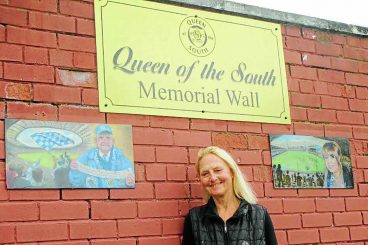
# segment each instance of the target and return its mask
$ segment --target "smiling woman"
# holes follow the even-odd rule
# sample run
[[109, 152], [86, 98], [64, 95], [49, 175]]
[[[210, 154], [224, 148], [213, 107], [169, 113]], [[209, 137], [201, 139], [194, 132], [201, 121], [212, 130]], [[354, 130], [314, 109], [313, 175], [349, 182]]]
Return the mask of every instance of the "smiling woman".
[[233, 158], [224, 150], [218, 147], [211, 146], [199, 151], [196, 168], [203, 191], [203, 196], [204, 200], [207, 204], [197, 207], [191, 209], [185, 219], [182, 245], [198, 245], [207, 244], [216, 245], [223, 244], [227, 245], [250, 244], [277, 244], [272, 222], [266, 208], [256, 204], [256, 198], [249, 184], [245, 179], [239, 168]]

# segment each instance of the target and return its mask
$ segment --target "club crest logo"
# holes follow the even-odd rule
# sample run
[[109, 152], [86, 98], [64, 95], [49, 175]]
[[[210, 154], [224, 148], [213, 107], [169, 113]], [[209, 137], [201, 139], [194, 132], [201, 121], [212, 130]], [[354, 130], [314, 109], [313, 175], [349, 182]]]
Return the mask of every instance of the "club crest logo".
[[184, 19], [181, 24], [179, 30], [180, 39], [184, 48], [190, 53], [195, 56], [204, 57], [210, 54], [214, 50], [215, 46], [215, 35], [213, 30], [209, 23], [203, 19], [197, 16], [189, 16]]

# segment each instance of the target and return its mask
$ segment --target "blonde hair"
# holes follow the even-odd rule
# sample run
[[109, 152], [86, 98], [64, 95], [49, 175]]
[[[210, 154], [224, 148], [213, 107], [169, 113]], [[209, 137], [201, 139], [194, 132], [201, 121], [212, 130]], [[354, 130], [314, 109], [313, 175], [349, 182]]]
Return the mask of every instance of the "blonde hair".
[[[253, 190], [250, 185], [246, 180], [244, 175], [239, 168], [235, 161], [228, 152], [218, 147], [214, 146], [209, 146], [209, 147], [202, 149], [198, 152], [198, 158], [195, 166], [198, 176], [200, 176], [200, 170], [199, 165], [202, 158], [209, 154], [213, 154], [221, 159], [225, 162], [232, 172], [234, 176], [233, 181], [233, 191], [236, 197], [240, 199], [243, 199], [252, 204], [256, 204], [257, 200]], [[203, 188], [203, 198], [206, 203], [209, 200], [210, 196]]]
[[[342, 163], [341, 159], [342, 155], [341, 148], [336, 142], [332, 141], [329, 142], [327, 142], [323, 145], [322, 150], [323, 153], [331, 152], [335, 152], [335, 150], [338, 155], [337, 156], [337, 161], [339, 169], [339, 175], [341, 175], [343, 171], [342, 167]], [[329, 171], [328, 168], [327, 171]]]

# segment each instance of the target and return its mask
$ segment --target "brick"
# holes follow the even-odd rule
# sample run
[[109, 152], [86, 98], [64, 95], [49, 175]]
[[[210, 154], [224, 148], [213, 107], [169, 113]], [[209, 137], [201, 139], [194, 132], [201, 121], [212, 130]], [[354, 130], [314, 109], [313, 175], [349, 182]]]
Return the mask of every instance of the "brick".
[[303, 227], [328, 227], [332, 226], [333, 222], [332, 215], [331, 213], [312, 213], [310, 214], [302, 214], [302, 221]]
[[247, 138], [248, 140], [248, 148], [250, 149], [254, 149], [258, 150], [259, 149], [264, 150], [268, 150], [270, 149], [269, 145], [268, 136], [255, 135], [251, 135], [249, 134]]
[[364, 196], [368, 196], [368, 184], [360, 184], [358, 185], [359, 187], [359, 196], [363, 197]]
[[196, 131], [183, 131], [175, 130], [174, 132], [173, 130], [173, 135], [174, 145], [181, 146], [192, 146], [205, 147], [209, 145], [211, 145], [211, 134], [210, 132]]
[[94, 221], [88, 220], [90, 221], [71, 222], [69, 223], [70, 231], [70, 238], [74, 239], [91, 238], [101, 238], [116, 237], [117, 235], [117, 231], [116, 222], [114, 221]]
[[150, 116], [150, 126], [153, 127], [164, 128], [183, 129], [189, 129], [189, 119], [187, 118], [182, 118], [164, 117], [154, 116]]
[[262, 154], [263, 164], [266, 165], [271, 166], [272, 164], [271, 155], [270, 151], [263, 151]]
[[42, 120], [57, 120], [57, 107], [52, 105], [46, 104], [32, 104], [34, 103], [29, 104], [17, 102], [7, 102], [7, 114], [9, 118], [31, 119]]
[[98, 97], [98, 90], [96, 89], [91, 89], [86, 88], [82, 89], [82, 104], [85, 105], [97, 106], [99, 104]]
[[165, 199], [184, 198], [189, 198], [189, 188], [188, 184], [180, 183], [156, 183], [155, 186], [155, 195], [156, 199]]
[[37, 101], [45, 102], [64, 103], [80, 103], [81, 101], [81, 92], [79, 88], [73, 88], [60, 86], [35, 84], [34, 87], [34, 100]]
[[363, 113], [358, 112], [342, 111], [337, 111], [336, 114], [337, 118], [337, 122], [345, 124], [364, 124], [364, 118]]
[[199, 183], [191, 183], [190, 186], [190, 197], [193, 198], [202, 198], [203, 196], [203, 191]]
[[5, 26], [0, 24], [0, 42], [4, 42], [5, 40]]
[[357, 166], [355, 167], [360, 168], [364, 168], [368, 169], [368, 156], [356, 156], [356, 160], [357, 164], [356, 164]]
[[[75, 86], [82, 87], [97, 88], [97, 80], [96, 73], [90, 72], [74, 71], [68, 70], [56, 69], [56, 83], [68, 86]], [[58, 51], [58, 54], [60, 54], [61, 51]], [[69, 54], [68, 57], [68, 61], [66, 62], [69, 62]]]
[[291, 93], [291, 97], [292, 105], [297, 106], [316, 107], [320, 107], [321, 105], [321, 99], [319, 95], [305, 94], [295, 93]]
[[364, 87], [356, 87], [356, 95], [357, 99], [367, 99], [368, 97], [368, 88]]
[[301, 135], [318, 136], [324, 136], [324, 126], [320, 124], [312, 124], [298, 123], [294, 123], [294, 130], [295, 134]]
[[188, 161], [187, 150], [183, 147], [156, 147], [156, 158], [158, 162], [178, 163], [187, 163]]
[[254, 166], [253, 169], [253, 179], [254, 181], [267, 182], [271, 182], [272, 180], [272, 171], [270, 166]]
[[314, 85], [315, 93], [318, 94], [324, 95], [325, 94], [329, 94], [329, 90], [328, 89], [330, 84], [326, 82], [318, 81], [319, 82], [315, 82]]
[[88, 53], [74, 52], [73, 57], [73, 63], [74, 67], [85, 69], [97, 70], [96, 69], [96, 55], [94, 54]]
[[229, 153], [231, 153], [235, 161], [240, 165], [245, 165], [260, 164], [264, 163], [262, 161], [262, 156], [261, 151], [257, 150], [233, 150]]
[[342, 58], [336, 58], [332, 57], [331, 60], [331, 68], [337, 70], [351, 72], [358, 72], [358, 62], [353, 60], [350, 60]]
[[145, 180], [146, 180], [144, 165], [139, 163], [135, 162], [135, 168], [134, 166], [135, 170], [134, 168], [135, 174], [135, 178], [136, 182], [141, 182]]
[[75, 23], [75, 18], [71, 17], [44, 13], [31, 11], [30, 13], [29, 11], [29, 26], [33, 28], [62, 32], [76, 32]]
[[56, 202], [41, 202], [40, 205], [40, 220], [63, 220], [84, 219], [88, 219], [89, 217], [89, 206], [87, 202], [78, 202], [58, 201]]
[[322, 106], [322, 108], [330, 109], [343, 110], [349, 110], [349, 106], [348, 101], [346, 98], [335, 97], [327, 96], [321, 96]]
[[315, 109], [309, 109], [307, 110], [308, 118], [309, 120], [313, 122], [336, 122], [336, 112], [333, 110], [329, 110], [325, 109], [321, 110]]
[[0, 6], [0, 23], [5, 24], [22, 26], [26, 26], [27, 24], [27, 11], [26, 11], [19, 9]]
[[110, 199], [125, 199], [123, 200], [130, 199], [152, 199], [154, 196], [153, 192], [154, 194], [153, 184], [151, 183], [136, 183], [135, 189], [111, 189], [110, 192]]
[[323, 242], [331, 242], [344, 241], [348, 241], [350, 240], [348, 228], [327, 228], [323, 229], [320, 229], [320, 234], [322, 243]]
[[291, 26], [287, 25], [286, 27], [285, 25], [286, 31], [286, 33], [288, 36], [301, 37], [301, 32], [300, 27], [296, 26]]
[[286, 231], [284, 231], [276, 230], [275, 233], [278, 244], [287, 244], [287, 238]]
[[301, 55], [299, 52], [287, 50], [284, 50], [285, 62], [287, 64], [295, 64], [300, 65], [302, 64]]
[[344, 51], [344, 55], [347, 59], [348, 58], [356, 60], [368, 61], [368, 50], [367, 50], [360, 48], [351, 47], [345, 46], [343, 50]]
[[53, 83], [54, 81], [54, 68], [50, 66], [27, 65], [22, 64], [8, 63], [4, 63], [4, 78], [7, 79], [12, 80], [29, 81], [49, 83]]
[[27, 200], [31, 201], [42, 200], [57, 200], [60, 198], [58, 190], [10, 190], [8, 191], [9, 195], [9, 200], [14, 200], [23, 201]]
[[136, 245], [136, 239], [134, 238], [129, 238], [125, 239], [97, 239], [91, 240], [91, 245], [103, 245], [107, 244], [112, 245]]
[[368, 239], [368, 227], [364, 226], [360, 226], [362, 227], [351, 227], [350, 230], [351, 240], [360, 240], [367, 241]]
[[[68, 67], [73, 67], [73, 52], [69, 51], [59, 50], [53, 49], [49, 51], [50, 57], [50, 64], [55, 66]], [[72, 80], [72, 75], [80, 75], [81, 79], [85, 78], [82, 76], [83, 72], [77, 72], [61, 70], [57, 69], [56, 71], [58, 79], [57, 78], [58, 84], [63, 77], [65, 81], [66, 80]], [[70, 84], [66, 84], [64, 85], [68, 85]]]
[[346, 73], [346, 78], [347, 84], [349, 84], [361, 86], [366, 86], [368, 83], [368, 75], [362, 74], [350, 73]]
[[178, 237], [144, 237], [138, 239], [140, 245], [180, 245], [180, 238]]
[[314, 212], [315, 210], [315, 206], [314, 199], [303, 198], [303, 199], [300, 198], [296, 199], [291, 198], [287, 199], [284, 199], [283, 202], [284, 212], [287, 213], [303, 213]]
[[[296, 92], [300, 92], [299, 84], [301, 81], [305, 81], [306, 80], [302, 79], [293, 78], [288, 75], [287, 78], [288, 89], [291, 93], [293, 91]], [[285, 68], [288, 69], [290, 68]]]
[[307, 119], [307, 110], [304, 108], [294, 107], [294, 106], [290, 108], [291, 117], [292, 121], [306, 121]]
[[11, 221], [27, 221], [38, 220], [39, 211], [38, 208], [37, 203], [18, 203], [14, 202], [12, 203], [1, 203], [0, 206], [0, 222]]
[[246, 135], [242, 134], [234, 133], [213, 133], [212, 136], [212, 144], [226, 149], [231, 148], [236, 148], [247, 149], [248, 145]]
[[272, 183], [266, 183], [264, 184], [265, 188], [265, 196], [268, 197], [296, 197], [297, 195], [297, 190], [295, 189], [278, 189], [274, 188]]
[[155, 160], [155, 150], [153, 146], [147, 146], [135, 145], [133, 151], [134, 149], [134, 158], [136, 162], [154, 162]]
[[173, 219], [163, 219], [162, 221], [163, 235], [181, 235], [183, 231], [183, 227], [184, 219], [182, 218], [175, 218]]
[[325, 199], [317, 198], [316, 201], [316, 207], [318, 212], [335, 211], [345, 211], [345, 203], [343, 198], [333, 198]]
[[137, 215], [137, 205], [135, 202], [117, 201], [92, 201], [91, 204], [91, 218], [94, 219], [116, 219], [135, 218]]
[[157, 219], [127, 219], [125, 220], [119, 220], [118, 223], [118, 231], [119, 237], [136, 236], [144, 236], [157, 235], [161, 235], [161, 221]]
[[346, 83], [345, 78], [344, 72], [331, 70], [318, 69], [317, 71], [319, 80], [324, 81], [335, 83], [344, 84]]
[[0, 43], [0, 60], [9, 61], [23, 61], [22, 47], [18, 45], [11, 44], [5, 43]]
[[15, 225], [6, 224], [2, 224], [1, 226], [0, 224], [0, 243], [15, 243]]
[[107, 244], [112, 245], [136, 245], [136, 239], [134, 238], [131, 238], [127, 239], [101, 239], [91, 240], [91, 245], [103, 245]]
[[316, 68], [312, 68], [300, 66], [290, 66], [291, 77], [296, 78], [306, 79], [311, 80], [317, 80], [317, 72]]
[[286, 37], [286, 45], [287, 49], [301, 51], [311, 52], [315, 52], [315, 46], [314, 42], [310, 40], [306, 40], [301, 38], [291, 37]]
[[60, 240], [64, 240], [68, 239], [68, 228], [67, 223], [61, 222], [56, 223], [54, 222], [49, 222], [45, 223], [19, 223], [16, 228], [17, 232], [16, 236], [18, 242], [26, 242], [39, 241]]
[[361, 225], [362, 223], [362, 216], [360, 212], [346, 212], [342, 213], [334, 213], [334, 222], [335, 226], [346, 226], [357, 225]]
[[57, 45], [56, 34], [54, 33], [43, 31], [34, 30], [8, 26], [7, 29], [7, 41], [10, 43], [14, 43], [34, 46], [45, 47], [55, 48]]
[[368, 73], [368, 63], [365, 63], [359, 62], [358, 67], [359, 72], [362, 73]]
[[[59, 120], [64, 121], [75, 121], [79, 122], [96, 123], [105, 123], [105, 115], [104, 113], [100, 113], [98, 109], [96, 108], [89, 107], [75, 106], [70, 106], [63, 105], [59, 106]], [[83, 117], [80, 116], [83, 115]]]
[[366, 127], [362, 127], [354, 126], [353, 129], [353, 133], [354, 139], [360, 139], [367, 140], [368, 138], [368, 128]]
[[262, 132], [268, 134], [293, 134], [293, 126], [292, 124], [288, 125], [272, 124], [262, 124]]
[[316, 55], [304, 53], [302, 56], [303, 63], [305, 66], [318, 67], [326, 68], [330, 68], [331, 66], [330, 58], [325, 56]]
[[149, 181], [153, 181], [166, 180], [166, 165], [160, 164], [153, 164], [145, 167], [147, 180]]
[[86, 19], [77, 18], [77, 32], [78, 34], [82, 34], [86, 35], [95, 36], [95, 28], [94, 21]]
[[318, 54], [325, 55], [334, 56], [338, 57], [342, 55], [342, 49], [341, 45], [330, 43], [316, 43], [316, 53]]
[[174, 142], [173, 137], [173, 133], [171, 130], [154, 128], [140, 128], [137, 127], [133, 128], [133, 142], [134, 144], [161, 145], [173, 145]]
[[351, 126], [341, 125], [325, 125], [325, 136], [328, 137], [339, 137], [348, 138], [352, 138], [352, 128]]
[[[31, 100], [33, 97], [32, 85], [31, 84], [17, 83], [6, 83], [4, 89], [5, 95], [4, 97], [13, 99], [22, 100]], [[1, 87], [1, 83], [0, 81], [0, 85]]]
[[191, 129], [199, 130], [214, 131], [226, 131], [227, 129], [227, 123], [226, 121], [218, 120], [214, 120], [196, 119], [191, 119], [190, 126]]
[[299, 214], [284, 214], [280, 215], [274, 214], [275, 215], [271, 215], [272, 221], [275, 228], [276, 229], [284, 229], [301, 228], [301, 218]]
[[138, 202], [138, 217], [143, 218], [164, 217], [169, 217], [178, 216], [178, 202], [176, 201], [147, 201], [145, 202]]
[[44, 242], [38, 244], [47, 245], [89, 245], [89, 241], [60, 241], [58, 242]]
[[[318, 32], [315, 30], [307, 28], [302, 28], [302, 36], [306, 39], [317, 40], [315, 39], [319, 40], [321, 39], [320, 35], [322, 34], [322, 35], [325, 33]], [[324, 35], [323, 37], [324, 41], [326, 38]]]
[[246, 133], [244, 132], [253, 133], [261, 133], [262, 131], [261, 124], [257, 123], [247, 122], [242, 122], [228, 121], [228, 131], [233, 132]]
[[358, 47], [361, 45], [361, 40], [359, 38], [350, 36], [347, 36], [346, 39], [347, 39], [347, 43], [349, 46], [353, 46]]
[[89, 3], [66, 0], [61, 0], [60, 3], [60, 13], [73, 16], [82, 17], [90, 19], [93, 19], [94, 15], [93, 5]]
[[363, 216], [364, 224], [368, 224], [368, 212], [363, 212]]
[[8, 3], [11, 6], [13, 6], [28, 9], [37, 10], [47, 12], [57, 12], [57, 0], [31, 0], [25, 1], [13, 0], [9, 0]]
[[167, 168], [167, 179], [170, 180], [181, 181], [185, 181], [186, 179], [186, 171], [187, 167], [186, 166], [176, 165], [168, 165]]
[[125, 114], [121, 114], [115, 113], [117, 114], [112, 113], [108, 113], [107, 116], [107, 122], [109, 123], [113, 123], [118, 124], [116, 123], [125, 124], [130, 124], [134, 126], [149, 126], [149, 116], [141, 115]]
[[61, 195], [62, 193], [62, 199], [67, 200], [75, 200], [94, 199], [107, 199], [108, 197], [108, 191], [104, 189], [93, 190], [83, 189], [75, 189], [71, 190], [63, 189]]
[[316, 81], [300, 80], [299, 79], [300, 88], [300, 92], [306, 94], [314, 94], [315, 92], [314, 86], [315, 82]]
[[58, 35], [59, 47], [60, 49], [76, 51], [85, 52], [95, 53], [96, 52], [96, 48], [95, 39], [90, 37], [84, 37], [68, 35], [60, 34]]
[[349, 106], [351, 110], [351, 111], [355, 111], [368, 112], [368, 100], [349, 99]]
[[280, 213], [284, 212], [283, 211], [282, 199], [274, 198], [263, 198], [258, 200], [258, 204], [259, 204], [267, 208], [267, 211], [271, 214]]
[[304, 229], [302, 230], [289, 230], [287, 231], [288, 237], [289, 242], [292, 244], [317, 244], [320, 242], [319, 237], [319, 233], [317, 229]]
[[47, 65], [48, 63], [48, 53], [47, 49], [42, 48], [30, 47], [25, 47], [24, 50], [24, 58], [26, 63], [35, 64], [43, 64]]

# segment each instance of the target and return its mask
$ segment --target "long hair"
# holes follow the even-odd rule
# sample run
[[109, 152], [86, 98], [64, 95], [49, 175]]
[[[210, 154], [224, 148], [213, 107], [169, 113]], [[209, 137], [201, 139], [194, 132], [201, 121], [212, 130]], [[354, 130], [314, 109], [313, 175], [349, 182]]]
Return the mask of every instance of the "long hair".
[[[200, 176], [199, 168], [200, 162], [204, 156], [209, 155], [207, 154], [212, 154], [218, 157], [224, 161], [230, 169], [234, 175], [233, 180], [233, 191], [236, 197], [240, 199], [243, 199], [252, 204], [256, 204], [257, 200], [253, 190], [248, 182], [247, 182], [245, 177], [234, 160], [229, 153], [222, 149], [218, 147], [214, 146], [209, 146], [208, 148], [202, 149], [198, 152], [198, 158], [195, 166], [198, 176]], [[208, 192], [203, 189], [203, 198], [206, 203], [209, 200], [210, 196]]]
[[[323, 153], [331, 152], [335, 152], [337, 153], [337, 157], [336, 159], [338, 164], [339, 170], [339, 174], [342, 174], [343, 169], [342, 168], [342, 163], [341, 158], [342, 154], [340, 146], [335, 142], [331, 141], [332, 142], [327, 142], [323, 145], [322, 150]], [[329, 172], [328, 168], [327, 171]]]

